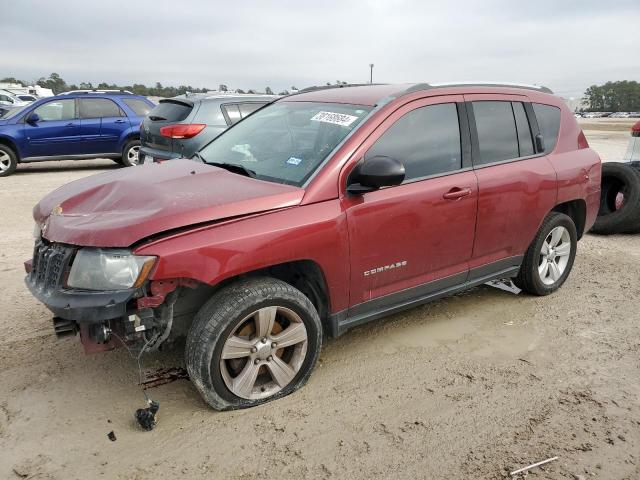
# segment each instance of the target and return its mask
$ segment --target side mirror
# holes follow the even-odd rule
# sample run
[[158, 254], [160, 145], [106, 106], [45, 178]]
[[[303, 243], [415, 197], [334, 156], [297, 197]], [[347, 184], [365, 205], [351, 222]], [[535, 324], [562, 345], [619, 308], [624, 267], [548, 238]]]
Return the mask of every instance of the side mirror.
[[535, 140], [536, 152], [539, 153], [543, 153], [545, 150], [544, 140], [543, 135], [539, 134], [535, 136]]
[[399, 161], [393, 158], [385, 156], [375, 156], [365, 160], [356, 167], [349, 177], [347, 191], [352, 194], [360, 194], [376, 190], [382, 187], [398, 185], [404, 181], [405, 175], [405, 169], [403, 164]]
[[26, 119], [26, 122], [30, 124], [35, 124], [40, 121], [40, 119], [39, 115], [35, 113], [31, 113]]

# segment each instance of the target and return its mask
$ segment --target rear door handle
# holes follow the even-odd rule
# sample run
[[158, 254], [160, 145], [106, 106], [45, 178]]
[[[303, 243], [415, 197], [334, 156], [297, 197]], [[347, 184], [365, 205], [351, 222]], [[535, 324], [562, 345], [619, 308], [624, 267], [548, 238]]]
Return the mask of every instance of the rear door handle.
[[115, 119], [115, 123], [125, 123], [124, 120], [120, 119], [116, 120]]
[[69, 122], [71, 123], [67, 123], [66, 126], [69, 127], [74, 127], [78, 125], [73, 122]]
[[443, 199], [450, 200], [456, 200], [471, 194], [471, 188], [466, 187], [464, 188], [454, 187], [447, 192], [443, 194]]

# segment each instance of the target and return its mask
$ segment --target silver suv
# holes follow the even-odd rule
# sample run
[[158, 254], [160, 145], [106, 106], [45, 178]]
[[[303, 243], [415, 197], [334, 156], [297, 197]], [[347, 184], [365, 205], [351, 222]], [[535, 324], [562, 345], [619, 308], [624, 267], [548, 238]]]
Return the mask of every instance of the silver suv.
[[178, 158], [190, 158], [198, 151], [230, 126], [265, 105], [280, 97], [273, 95], [217, 95], [197, 94], [164, 99], [149, 113], [141, 124], [140, 135], [141, 145], [139, 159], [139, 163], [147, 163]]

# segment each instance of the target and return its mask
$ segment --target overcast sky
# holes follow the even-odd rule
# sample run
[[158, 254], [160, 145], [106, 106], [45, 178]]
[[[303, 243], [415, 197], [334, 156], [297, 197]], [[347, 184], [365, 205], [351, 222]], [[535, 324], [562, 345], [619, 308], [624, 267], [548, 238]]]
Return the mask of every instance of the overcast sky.
[[48, 1], [16, 0], [4, 5], [2, 16], [3, 47], [0, 56], [0, 77], [9, 76], [30, 80], [57, 71], [69, 84], [83, 81], [128, 84], [136, 83], [216, 87], [223, 82], [231, 88], [297, 88], [342, 80], [354, 83], [369, 81], [369, 63], [374, 63], [374, 82], [435, 82], [465, 80], [495, 80], [542, 84], [565, 96], [580, 94], [587, 86], [611, 80], [640, 80], [640, 0], [587, 0], [375, 1], [323, 0], [319, 1], [275, 2], [254, 0], [210, 1], [170, 1], [150, 0], [106, 1], [68, 0]]

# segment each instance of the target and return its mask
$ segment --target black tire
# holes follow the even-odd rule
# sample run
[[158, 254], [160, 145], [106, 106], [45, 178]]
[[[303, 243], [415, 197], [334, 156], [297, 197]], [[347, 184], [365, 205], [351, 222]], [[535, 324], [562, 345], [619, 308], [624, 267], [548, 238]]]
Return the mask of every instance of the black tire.
[[130, 156], [130, 151], [137, 148], [138, 153], [139, 152], [140, 144], [140, 139], [134, 139], [127, 142], [123, 148], [122, 155], [120, 163], [125, 166], [135, 166], [139, 164], [139, 157], [137, 153], [135, 157]]
[[[240, 280], [221, 289], [199, 310], [188, 333], [185, 348], [185, 359], [190, 378], [207, 403], [217, 410], [229, 410], [252, 407], [288, 395], [303, 386], [309, 378], [318, 358], [322, 342], [322, 329], [319, 316], [315, 308], [308, 298], [298, 290], [285, 282], [276, 279], [262, 277]], [[254, 310], [270, 306], [277, 306], [292, 310], [302, 319], [307, 333], [307, 347], [300, 368], [289, 384], [276, 393], [266, 398], [256, 399], [243, 398], [234, 394], [225, 383], [220, 365], [222, 352], [226, 339]]]
[[[611, 162], [602, 164], [602, 173], [600, 208], [594, 225], [590, 231], [599, 234], [640, 233], [640, 172], [627, 164]], [[623, 203], [620, 208], [616, 210], [616, 197], [621, 193], [624, 197]]]
[[3, 168], [0, 168], [0, 177], [5, 177], [10, 175], [14, 173], [17, 167], [18, 162], [16, 153], [9, 147], [3, 144], [0, 144], [0, 156], [3, 160]]
[[[551, 212], [545, 219], [540, 228], [533, 241], [526, 252], [517, 277], [513, 279], [516, 286], [528, 293], [541, 296], [547, 295], [552, 293], [562, 286], [571, 271], [575, 258], [577, 247], [577, 233], [575, 225], [573, 221], [569, 216], [555, 212]], [[544, 283], [537, 268], [541, 265], [542, 248], [543, 244], [551, 234], [552, 230], [559, 226], [563, 226], [568, 231], [571, 247], [569, 257], [565, 268], [561, 275], [553, 284], [549, 285]]]

